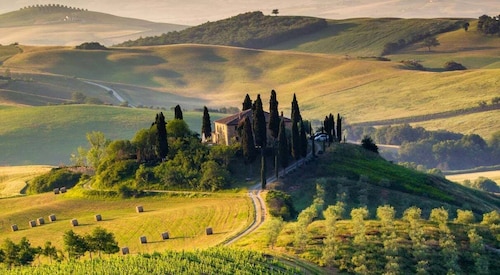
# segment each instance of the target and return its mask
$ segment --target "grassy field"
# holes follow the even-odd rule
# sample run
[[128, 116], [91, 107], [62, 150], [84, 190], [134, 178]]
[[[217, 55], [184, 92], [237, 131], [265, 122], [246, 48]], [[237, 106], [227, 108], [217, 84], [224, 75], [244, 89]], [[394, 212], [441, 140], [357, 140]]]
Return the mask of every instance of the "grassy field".
[[20, 195], [22, 190], [26, 187], [26, 182], [31, 179], [52, 169], [52, 166], [33, 165], [31, 166], [0, 166], [0, 198], [13, 196]]
[[[87, 147], [86, 133], [93, 131], [102, 131], [108, 139], [131, 139], [138, 130], [150, 127], [155, 117], [160, 110], [138, 109], [90, 105], [63, 105], [61, 106], [29, 107], [6, 107], [0, 108], [0, 116], [8, 119], [0, 120], [0, 161], [0, 165], [53, 164], [51, 165], [69, 164], [70, 156], [80, 146]], [[192, 112], [184, 112], [184, 118], [192, 131], [201, 132], [202, 113]], [[173, 119], [173, 111], [163, 111], [167, 120]], [[213, 113], [211, 117], [212, 121], [221, 116]]]
[[[90, 233], [95, 226], [100, 226], [113, 233], [120, 246], [128, 246], [132, 254], [169, 250], [186, 250], [201, 249], [214, 246], [243, 230], [252, 221], [253, 205], [246, 194], [167, 194], [135, 199], [112, 199], [82, 198], [79, 190], [71, 190], [64, 194], [56, 195], [49, 193], [32, 196], [2, 199], [0, 205], [0, 231], [3, 239], [9, 238], [16, 242], [26, 236], [34, 246], [42, 245], [47, 241], [51, 241], [59, 250], [63, 248], [63, 234], [68, 230], [72, 229], [78, 234]], [[47, 221], [45, 225], [29, 228], [28, 221], [42, 217]], [[170, 240], [162, 241], [161, 233], [168, 231], [170, 236]], [[209, 236], [205, 234], [206, 227], [213, 227], [214, 235]], [[139, 236], [147, 236], [148, 244], [140, 244]], [[10, 230], [11, 224], [17, 224], [20, 230], [14, 233]], [[71, 227], [70, 220], [76, 218], [80, 225], [76, 227]], [[54, 213], [58, 219], [54, 222], [49, 222], [47, 217]], [[135, 207], [139, 205], [144, 207], [144, 213], [136, 213]], [[101, 214], [104, 221], [96, 222], [94, 218], [95, 214]]]
[[456, 182], [461, 183], [466, 180], [470, 180], [472, 182], [478, 178], [481, 177], [485, 177], [490, 179], [494, 181], [499, 185], [500, 185], [500, 171], [488, 171], [486, 172], [467, 173], [463, 174], [448, 175], [445, 177], [449, 180]]

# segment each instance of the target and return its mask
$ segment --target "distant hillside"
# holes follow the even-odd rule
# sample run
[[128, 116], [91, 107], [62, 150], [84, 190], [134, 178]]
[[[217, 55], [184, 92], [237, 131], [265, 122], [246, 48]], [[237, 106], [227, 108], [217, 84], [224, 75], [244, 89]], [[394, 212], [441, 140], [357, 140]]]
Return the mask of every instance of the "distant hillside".
[[31, 45], [76, 45], [86, 42], [96, 41], [106, 45], [111, 45], [129, 39], [136, 39], [142, 36], [150, 36], [172, 31], [185, 29], [187, 26], [163, 23], [157, 23], [136, 19], [120, 17], [108, 14], [84, 10], [60, 5], [53, 4], [51, 5], [43, 5], [29, 6], [16, 11], [11, 12], [0, 15], [0, 31], [2, 35], [0, 38], [0, 44], [7, 44], [16, 43]]
[[326, 20], [317, 18], [290, 16], [266, 16], [261, 11], [244, 13], [227, 19], [214, 22], [210, 22], [178, 32], [165, 33], [160, 36], [140, 38], [134, 41], [127, 41], [116, 46], [146, 46], [191, 43], [198, 44], [225, 45], [230, 46], [254, 48], [263, 48], [300, 36], [317, 32], [327, 26]]

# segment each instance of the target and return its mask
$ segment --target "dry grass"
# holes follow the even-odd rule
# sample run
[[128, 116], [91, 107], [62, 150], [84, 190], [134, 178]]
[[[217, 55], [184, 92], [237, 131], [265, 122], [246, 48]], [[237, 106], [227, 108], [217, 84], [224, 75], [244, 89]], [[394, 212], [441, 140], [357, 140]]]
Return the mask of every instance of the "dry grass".
[[480, 177], [485, 177], [490, 179], [494, 181], [498, 184], [500, 185], [500, 170], [496, 170], [498, 171], [494, 171], [480, 172], [463, 174], [449, 175], [446, 176], [447, 179], [456, 182], [461, 183], [467, 180], [473, 181]]
[[35, 177], [42, 174], [47, 172], [54, 167], [51, 166], [39, 165], [31, 165], [27, 166], [0, 166], [0, 198], [2, 198], [19, 195], [21, 191], [26, 187], [26, 182]]

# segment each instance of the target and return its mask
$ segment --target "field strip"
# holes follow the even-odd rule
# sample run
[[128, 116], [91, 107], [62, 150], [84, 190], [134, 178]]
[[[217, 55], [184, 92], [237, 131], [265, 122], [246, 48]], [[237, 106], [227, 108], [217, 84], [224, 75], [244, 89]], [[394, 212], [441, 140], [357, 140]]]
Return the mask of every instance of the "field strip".
[[494, 181], [499, 185], [500, 185], [500, 170], [496, 170], [498, 171], [490, 171], [480, 172], [468, 173], [451, 175], [447, 175], [446, 178], [447, 179], [451, 181], [462, 183], [464, 180], [468, 180], [473, 181], [480, 177], [485, 177], [490, 179]]

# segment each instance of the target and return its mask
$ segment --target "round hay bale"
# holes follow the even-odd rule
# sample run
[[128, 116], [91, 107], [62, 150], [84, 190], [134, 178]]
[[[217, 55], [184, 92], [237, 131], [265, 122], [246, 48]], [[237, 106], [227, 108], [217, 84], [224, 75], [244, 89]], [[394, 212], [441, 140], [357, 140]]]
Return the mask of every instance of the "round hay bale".
[[122, 247], [121, 251], [122, 253], [122, 255], [126, 255], [130, 253], [129, 248], [127, 247]]
[[211, 227], [207, 227], [206, 230], [206, 235], [212, 235], [213, 233], [213, 229]]
[[71, 220], [71, 224], [74, 228], [75, 227], [79, 225], [77, 219], [73, 219]]
[[102, 221], [102, 216], [100, 214], [96, 214], [98, 215], [95, 215], [95, 219], [97, 222]]
[[164, 232], [161, 234], [162, 240], [166, 240], [169, 239], [169, 233], [168, 232]]
[[11, 225], [11, 228], [13, 232], [20, 230], [19, 229], [17, 225], [18, 224], [15, 224]]
[[140, 243], [142, 244], [146, 244], [147, 243], [147, 239], [146, 236], [141, 236], [140, 239]]
[[144, 211], [143, 206], [137, 206], [136, 209], [137, 213], [145, 212]]
[[53, 214], [49, 216], [49, 221], [51, 222], [55, 222], [56, 220], [56, 216]]
[[41, 217], [37, 219], [37, 223], [38, 225], [42, 225], [45, 224], [45, 221], [43, 217]]
[[54, 193], [55, 195], [56, 193], [56, 195], [60, 193], [60, 189], [59, 188], [55, 188], [53, 189]]
[[61, 193], [66, 193], [67, 190], [66, 187], [61, 187], [60, 190]]
[[36, 227], [36, 221], [34, 220], [30, 220], [29, 223], [29, 225], [31, 228]]

